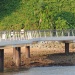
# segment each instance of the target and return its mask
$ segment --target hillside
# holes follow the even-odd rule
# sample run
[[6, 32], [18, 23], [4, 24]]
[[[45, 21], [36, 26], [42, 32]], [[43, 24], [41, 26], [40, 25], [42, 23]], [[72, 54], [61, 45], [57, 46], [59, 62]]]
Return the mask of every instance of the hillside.
[[7, 1], [3, 0], [0, 0], [0, 30], [8, 30], [12, 29], [16, 30], [20, 30], [22, 26], [23, 26], [25, 30], [32, 30], [47, 29], [75, 29], [75, 0], [5, 0]]

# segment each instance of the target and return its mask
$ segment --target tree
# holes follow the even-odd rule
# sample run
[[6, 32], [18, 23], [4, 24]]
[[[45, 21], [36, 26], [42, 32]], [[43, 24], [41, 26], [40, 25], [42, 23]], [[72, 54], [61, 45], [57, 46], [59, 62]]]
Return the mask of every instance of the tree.
[[56, 27], [56, 29], [62, 29], [60, 30], [65, 29], [69, 29], [69, 27], [66, 20], [62, 19], [61, 19], [59, 16], [57, 21], [55, 21]]

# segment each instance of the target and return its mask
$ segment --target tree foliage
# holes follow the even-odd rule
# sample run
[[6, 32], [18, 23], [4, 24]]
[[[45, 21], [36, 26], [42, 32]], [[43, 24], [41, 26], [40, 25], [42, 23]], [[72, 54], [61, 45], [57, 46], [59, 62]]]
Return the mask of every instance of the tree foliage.
[[38, 30], [42, 29], [40, 30], [51, 29], [75, 29], [75, 0], [10, 0], [4, 1], [6, 0], [0, 0], [0, 30], [12, 30], [10, 29], [19, 30], [22, 28], [22, 25], [24, 29], [27, 30]]

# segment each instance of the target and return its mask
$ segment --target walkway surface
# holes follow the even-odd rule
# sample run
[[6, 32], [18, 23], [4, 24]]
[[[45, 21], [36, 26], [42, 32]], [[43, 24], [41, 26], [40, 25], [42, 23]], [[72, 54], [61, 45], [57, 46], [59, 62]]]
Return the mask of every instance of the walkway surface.
[[0, 31], [0, 46], [16, 45], [28, 44], [32, 44], [33, 42], [46, 41], [70, 41], [68, 42], [72, 41], [70, 42], [75, 42], [75, 30], [41, 30], [35, 31], [37, 30], [33, 31], [27, 31], [21, 30], [23, 31]]

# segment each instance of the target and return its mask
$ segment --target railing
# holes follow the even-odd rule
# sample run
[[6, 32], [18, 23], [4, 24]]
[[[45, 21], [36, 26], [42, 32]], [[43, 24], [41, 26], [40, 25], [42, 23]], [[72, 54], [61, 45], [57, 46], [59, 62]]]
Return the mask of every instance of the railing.
[[26, 40], [36, 38], [46, 37], [44, 38], [49, 37], [58, 37], [69, 36], [67, 37], [71, 36], [75, 36], [75, 30], [38, 30], [36, 31], [21, 31], [23, 32], [19, 31], [0, 31], [0, 41], [5, 40]]

